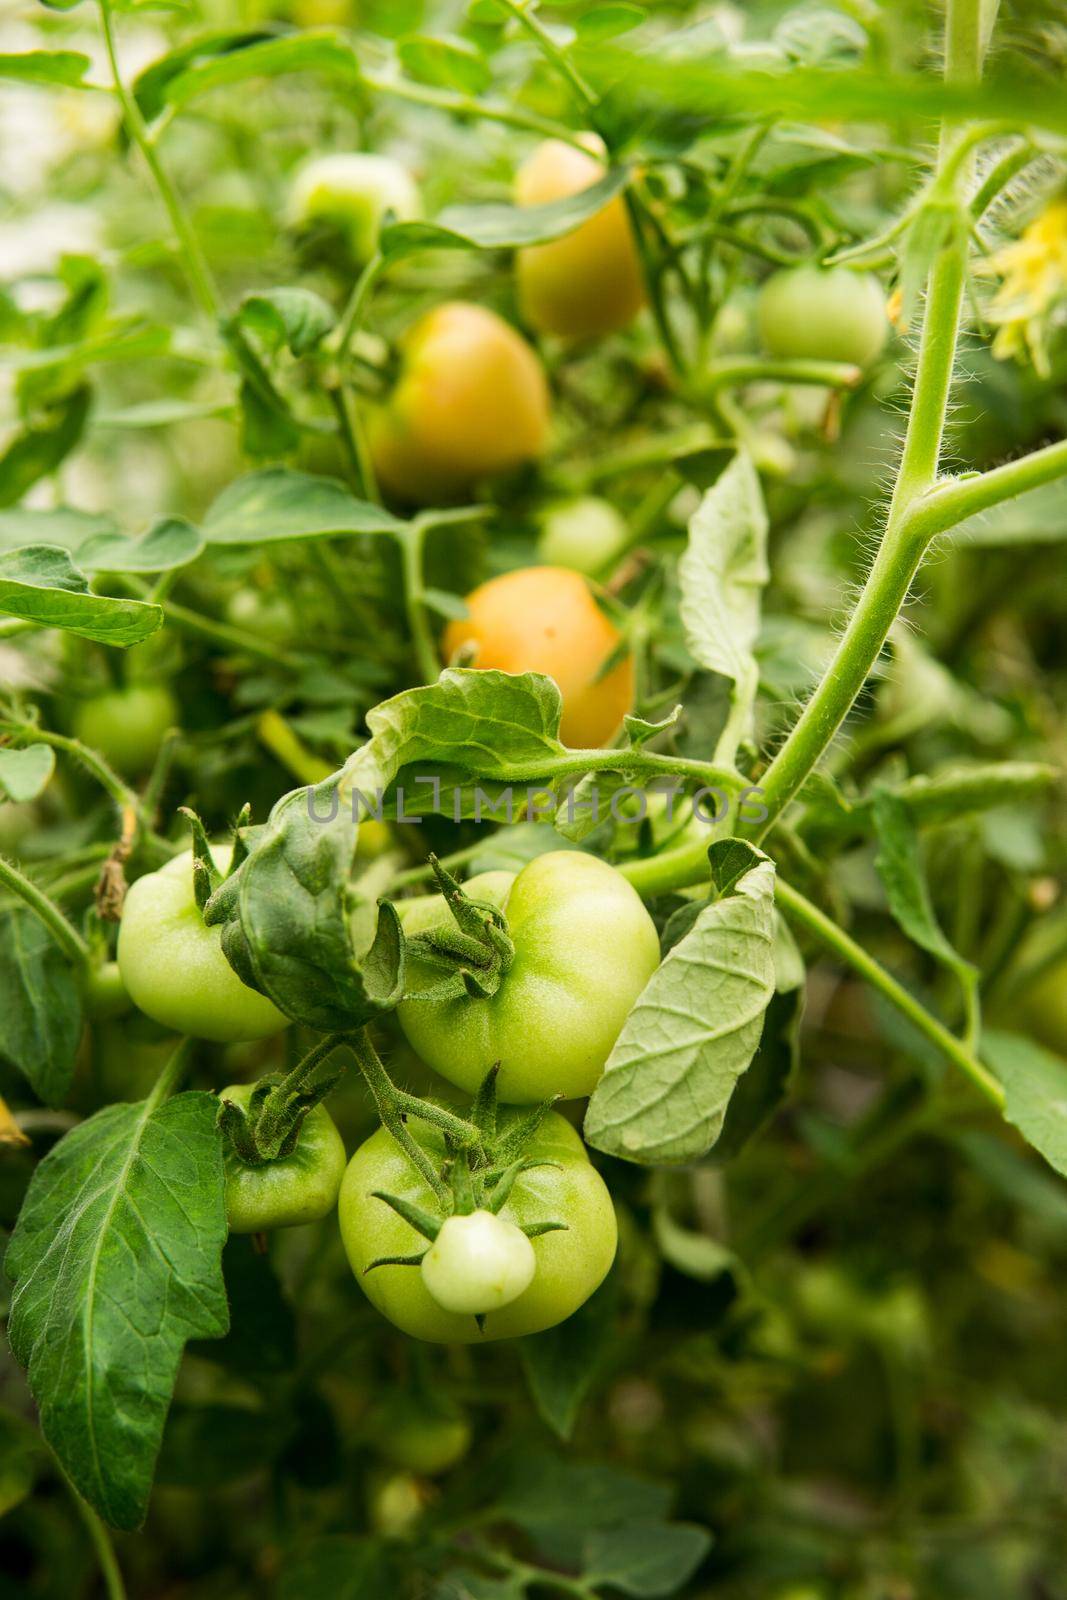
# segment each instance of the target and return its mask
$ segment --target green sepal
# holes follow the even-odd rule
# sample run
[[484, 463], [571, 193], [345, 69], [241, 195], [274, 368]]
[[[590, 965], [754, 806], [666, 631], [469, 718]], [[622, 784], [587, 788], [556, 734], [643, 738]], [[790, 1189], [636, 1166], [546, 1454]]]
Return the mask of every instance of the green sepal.
[[213, 859], [206, 831], [198, 815], [189, 807], [180, 807], [179, 812], [186, 818], [192, 834], [193, 862], [193, 881], [194, 895], [198, 909], [203, 914], [208, 901], [216, 889], [221, 885], [223, 878]]
[[381, 1191], [373, 1191], [373, 1197], [382, 1201], [388, 1205], [404, 1220], [431, 1243], [437, 1238], [442, 1225], [442, 1221], [411, 1202]]
[[364, 1275], [379, 1267], [386, 1266], [419, 1266], [427, 1252], [423, 1252], [405, 1256], [390, 1256], [378, 1258], [371, 1262], [363, 1269]]
[[492, 1140], [496, 1134], [497, 1120], [497, 1082], [501, 1065], [499, 1061], [491, 1066], [480, 1084], [470, 1110], [470, 1120], [479, 1128], [487, 1142]]
[[520, 1230], [531, 1240], [555, 1231], [569, 1231], [569, 1225], [558, 1221], [545, 1221], [535, 1223], [519, 1224]]

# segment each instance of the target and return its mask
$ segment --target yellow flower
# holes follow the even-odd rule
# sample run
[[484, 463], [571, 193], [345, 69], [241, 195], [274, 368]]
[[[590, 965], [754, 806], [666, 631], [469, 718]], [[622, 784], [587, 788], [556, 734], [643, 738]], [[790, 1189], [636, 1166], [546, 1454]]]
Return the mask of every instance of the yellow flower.
[[992, 346], [994, 355], [1002, 359], [1027, 354], [1040, 375], [1047, 376], [1049, 371], [1047, 344], [1050, 316], [1059, 305], [1067, 305], [1067, 196], [1051, 202], [1024, 230], [1020, 238], [996, 251], [989, 259], [986, 270], [1003, 278], [988, 310], [989, 319], [998, 329]]

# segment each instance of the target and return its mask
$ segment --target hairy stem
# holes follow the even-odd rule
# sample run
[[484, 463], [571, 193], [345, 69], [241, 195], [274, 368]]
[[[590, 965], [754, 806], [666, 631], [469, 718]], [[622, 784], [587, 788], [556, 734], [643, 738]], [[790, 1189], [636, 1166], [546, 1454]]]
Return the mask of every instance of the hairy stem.
[[18, 897], [44, 924], [66, 955], [78, 965], [85, 966], [89, 959], [89, 946], [55, 903], [4, 857], [0, 855], [0, 885]]

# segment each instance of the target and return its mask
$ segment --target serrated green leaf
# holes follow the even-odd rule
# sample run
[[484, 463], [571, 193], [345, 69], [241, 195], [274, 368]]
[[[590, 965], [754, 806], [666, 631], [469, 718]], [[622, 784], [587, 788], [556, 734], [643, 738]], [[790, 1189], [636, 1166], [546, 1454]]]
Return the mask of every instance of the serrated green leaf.
[[982, 1038], [982, 1056], [1001, 1081], [1006, 1095], [1005, 1117], [1058, 1173], [1067, 1177], [1067, 1062], [1023, 1036], [1001, 1031], [986, 1031]]

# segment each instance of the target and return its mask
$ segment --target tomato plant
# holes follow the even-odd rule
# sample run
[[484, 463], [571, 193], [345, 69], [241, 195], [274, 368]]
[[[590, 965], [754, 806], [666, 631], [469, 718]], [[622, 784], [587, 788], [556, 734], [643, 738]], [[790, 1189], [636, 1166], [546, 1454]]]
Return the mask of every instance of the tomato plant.
[[157, 7], [106, 0], [11, 0], [0, 23], [0, 1312], [0, 1589], [22, 1600], [294, 1600], [677, 1596], [681, 1600], [1049, 1600], [1061, 1594], [1067, 1124], [1067, 677], [1063, 486], [1067, 478], [1067, 213], [1062, 18], [1051, 0], [673, 0], [215, 0]]

